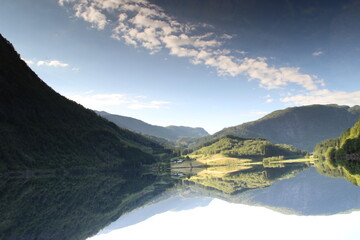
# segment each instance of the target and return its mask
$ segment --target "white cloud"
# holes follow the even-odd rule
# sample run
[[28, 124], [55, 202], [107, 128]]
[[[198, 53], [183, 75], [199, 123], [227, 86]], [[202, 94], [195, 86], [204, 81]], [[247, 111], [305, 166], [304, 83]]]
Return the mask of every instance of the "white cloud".
[[223, 39], [232, 39], [233, 37], [233, 36], [228, 34], [224, 34], [220, 37]]
[[245, 55], [248, 53], [246, 51], [242, 50], [235, 50], [235, 52], [241, 54], [241, 55]]
[[148, 101], [144, 101], [148, 98], [145, 96], [135, 96], [135, 97], [124, 94], [95, 94], [93, 90], [84, 93], [76, 94], [72, 94], [66, 95], [66, 97], [88, 108], [102, 110], [108, 107], [123, 107], [136, 110], [145, 109], [159, 109], [169, 105], [171, 103], [167, 101], [160, 101], [156, 100]]
[[[69, 65], [69, 64], [56, 60], [50, 60], [46, 61], [42, 60], [34, 61], [36, 60], [30, 60], [23, 58], [21, 58], [23, 61], [27, 63], [27, 65], [47, 66], [50, 67], [68, 67]], [[79, 69], [74, 67], [71, 69], [74, 71], [79, 71]]]
[[69, 3], [77, 1], [75, 0], [60, 0], [58, 1], [60, 6], [64, 6], [65, 3]]
[[274, 100], [270, 98], [266, 100], [266, 103], [272, 103], [273, 101]]
[[[243, 51], [237, 50], [233, 52], [223, 47], [223, 42], [234, 37], [226, 33], [219, 36], [212, 32], [214, 27], [204, 24], [193, 25], [179, 22], [167, 14], [159, 7], [144, 0], [59, 0], [60, 6], [71, 6], [76, 16], [88, 22], [98, 29], [102, 29], [111, 24], [112, 30], [112, 38], [119, 40], [123, 40], [127, 44], [148, 49], [152, 55], [153, 54], [162, 50], [167, 50], [170, 55], [189, 58], [189, 61], [194, 64], [201, 64], [215, 68], [218, 74], [222, 75], [235, 77], [241, 75], [248, 77], [248, 79], [258, 81], [261, 88], [270, 89], [282, 88], [291, 84], [296, 84], [308, 90], [313, 91], [317, 89], [320, 83], [315, 76], [307, 74], [301, 73], [300, 68], [292, 67], [281, 67], [271, 66], [265, 58], [245, 58], [237, 56], [247, 54]], [[322, 54], [322, 52], [314, 52], [317, 54]], [[117, 20], [111, 20], [115, 16]]]
[[86, 21], [91, 23], [93, 27], [102, 30], [100, 29], [104, 29], [107, 23], [107, 21], [106, 16], [93, 6], [85, 7], [80, 6], [82, 5], [78, 5], [76, 9], [76, 13], [75, 15], [82, 18]]
[[311, 54], [314, 56], [319, 56], [325, 54], [321, 51], [316, 51]]
[[349, 92], [341, 91], [331, 91], [327, 89], [312, 91], [306, 94], [300, 94], [286, 97], [281, 99], [282, 102], [289, 103], [295, 105], [301, 105], [322, 104], [329, 104], [350, 105], [348, 106], [358, 105], [360, 102], [360, 91]]
[[63, 63], [63, 62], [56, 60], [46, 61], [40, 60], [42, 61], [37, 61], [36, 65], [39, 66], [43, 66], [58, 67], [67, 67], [70, 65], [66, 63]]

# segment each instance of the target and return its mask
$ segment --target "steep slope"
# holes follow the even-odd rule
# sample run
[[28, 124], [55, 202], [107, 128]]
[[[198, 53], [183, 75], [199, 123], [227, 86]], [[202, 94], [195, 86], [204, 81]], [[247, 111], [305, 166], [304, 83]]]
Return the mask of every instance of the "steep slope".
[[139, 135], [124, 129], [120, 129], [115, 125], [98, 116], [92, 111], [86, 109], [74, 102], [69, 100], [57, 93], [49, 87], [21, 60], [19, 55], [10, 43], [0, 35], [0, 171], [8, 171], [44, 169], [71, 169], [76, 168], [80, 169], [87, 168], [96, 169], [100, 168], [129, 167], [137, 167], [144, 163], [154, 163], [159, 158], [154, 154], [161, 154], [165, 152], [161, 146]]
[[274, 143], [279, 143], [290, 144], [301, 149], [312, 151], [317, 143], [326, 139], [336, 137], [348, 128], [352, 126], [359, 119], [360, 107], [356, 106], [352, 107], [335, 105], [313, 105], [307, 106], [289, 108], [282, 110], [275, 111], [256, 121], [246, 123], [236, 126], [224, 129], [219, 132], [214, 134], [215, 137], [231, 134], [242, 137], [257, 137], [264, 138]]
[[112, 114], [102, 111], [96, 111], [96, 113], [114, 123], [120, 127], [125, 128], [145, 134], [163, 138], [170, 140], [176, 141], [182, 137], [198, 137], [210, 135], [202, 128], [195, 128], [180, 126], [173, 126], [163, 127], [149, 124], [140, 120], [134, 118], [128, 117]]

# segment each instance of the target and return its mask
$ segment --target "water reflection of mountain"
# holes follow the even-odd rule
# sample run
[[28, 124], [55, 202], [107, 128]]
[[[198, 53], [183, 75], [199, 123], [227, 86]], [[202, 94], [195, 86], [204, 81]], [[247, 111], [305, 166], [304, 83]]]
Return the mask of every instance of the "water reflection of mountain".
[[[309, 168], [306, 164], [293, 164], [283, 166], [280, 168], [264, 168], [261, 166], [254, 166], [250, 168], [232, 172], [230, 165], [223, 168], [208, 168], [206, 177], [202, 174], [196, 176], [198, 181], [201, 176], [204, 180], [207, 176], [207, 182], [218, 181], [212, 184], [218, 189], [193, 182], [195, 176], [179, 181], [179, 184], [165, 192], [151, 204], [123, 216], [107, 228], [99, 233], [104, 234], [142, 222], [156, 215], [170, 211], [187, 210], [199, 207], [205, 207], [214, 199], [221, 199], [228, 202], [267, 207], [281, 213], [303, 215], [322, 215], [342, 213], [360, 209], [360, 189], [344, 179], [338, 178], [331, 178], [319, 174], [314, 167]], [[221, 190], [230, 188], [227, 185], [219, 188], [222, 184], [233, 186], [231, 189], [240, 188], [246, 185], [239, 193], [229, 194]], [[234, 182], [228, 181], [229, 177], [226, 173], [221, 180], [220, 175], [230, 171], [230, 175], [234, 177]], [[253, 188], [249, 188], [252, 184]]]
[[150, 175], [137, 174], [118, 175], [110, 174], [83, 176], [44, 177], [22, 178], [4, 178], [0, 184], [0, 239], [84, 239], [95, 234], [101, 229], [117, 219], [123, 214], [142, 206], [169, 187], [169, 182], [162, 177]]
[[[206, 207], [211, 199], [218, 198], [229, 202], [263, 206], [285, 213], [296, 213], [302, 215], [334, 214], [360, 209], [360, 188], [342, 178], [336, 178], [320, 175], [315, 168], [310, 168], [305, 164], [297, 164], [273, 166], [265, 168], [259, 165], [234, 170], [231, 166], [213, 167], [199, 171], [197, 175], [182, 179], [170, 179], [167, 175], [159, 176], [137, 173], [124, 175], [106, 174], [92, 175], [19, 178], [3, 178], [0, 184], [0, 239], [85, 239], [95, 234], [108, 225], [116, 220], [111, 229], [122, 228], [143, 221], [157, 214], [169, 211], [176, 211], [185, 210], [197, 207]], [[341, 177], [341, 172], [332, 170], [334, 176], [336, 172]], [[179, 183], [174, 185], [174, 180]]]
[[294, 211], [302, 215], [323, 215], [340, 213], [360, 209], [360, 189], [344, 179], [331, 178], [318, 174], [314, 168], [309, 168], [311, 169], [302, 172], [292, 178], [277, 182], [268, 188], [253, 191], [246, 193], [243, 197], [249, 203]]
[[309, 169], [306, 164], [292, 164], [279, 168], [264, 168], [261, 166], [257, 166], [247, 169], [222, 176], [211, 174], [215, 171], [208, 171], [207, 174], [201, 172], [183, 181], [184, 183], [183, 194], [189, 197], [200, 196], [219, 198], [230, 202], [264, 206], [283, 213], [305, 215], [322, 215], [335, 214], [360, 209], [360, 189], [344, 179], [338, 178], [334, 178], [334, 174], [338, 172], [339, 178], [345, 173], [333, 170], [331, 173], [327, 168], [328, 175], [332, 173], [331, 177], [320, 175], [314, 167]]

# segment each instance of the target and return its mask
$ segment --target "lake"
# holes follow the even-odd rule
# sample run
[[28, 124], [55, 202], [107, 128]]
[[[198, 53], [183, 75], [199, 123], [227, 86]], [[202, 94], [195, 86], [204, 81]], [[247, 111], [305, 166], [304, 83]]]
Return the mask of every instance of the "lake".
[[353, 175], [342, 169], [329, 167], [324, 163], [287, 163], [268, 165], [245, 165], [213, 166], [206, 168], [182, 168], [174, 169], [170, 172], [152, 173], [137, 172], [129, 173], [114, 173], [25, 177], [8, 177], [2, 179], [0, 187], [0, 208], [2, 216], [0, 222], [0, 239], [146, 239], [192, 239], [199, 238], [212, 239], [241, 237], [255, 239], [274, 237], [278, 239], [302, 239], [306, 238], [339, 239], [359, 239], [360, 233], [358, 226], [360, 203], [360, 189], [357, 185], [358, 175]]

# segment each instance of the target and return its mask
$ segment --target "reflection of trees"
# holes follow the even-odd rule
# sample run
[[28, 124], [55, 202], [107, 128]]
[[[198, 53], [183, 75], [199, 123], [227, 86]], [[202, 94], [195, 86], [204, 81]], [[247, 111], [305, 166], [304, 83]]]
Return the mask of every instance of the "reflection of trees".
[[134, 175], [103, 175], [48, 177], [20, 178], [1, 179], [0, 188], [0, 210], [1, 214], [0, 223], [0, 239], [85, 239], [95, 234], [123, 214], [143, 205], [156, 195], [160, 193], [170, 185], [160, 182], [161, 178], [153, 175], [142, 175], [138, 173]]
[[317, 162], [315, 166], [317, 170], [319, 173], [327, 176], [340, 178], [344, 178], [350, 182], [358, 186], [360, 186], [360, 161], [343, 160], [345, 166], [342, 166], [338, 164], [333, 160], [329, 158], [325, 159], [321, 159]]
[[259, 165], [250, 167], [248, 166], [241, 169], [237, 166], [232, 166], [233, 170], [229, 165], [225, 170], [223, 166], [219, 167], [212, 167], [197, 174], [183, 181], [186, 184], [190, 185], [194, 184], [199, 185], [207, 189], [220, 191], [227, 194], [236, 194], [247, 190], [268, 187], [276, 181], [282, 179], [294, 177], [299, 172], [307, 168], [307, 164], [293, 164], [290, 166], [281, 166], [281, 168], [277, 168], [276, 166], [271, 166], [271, 168], [265, 168]]

